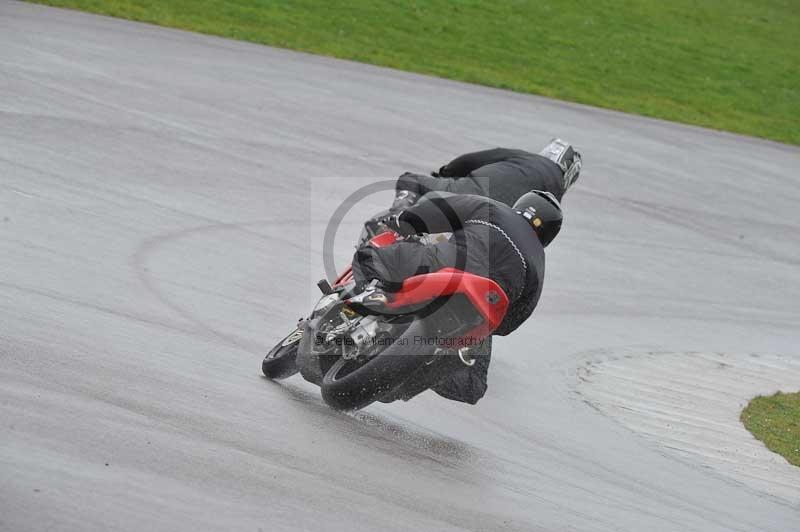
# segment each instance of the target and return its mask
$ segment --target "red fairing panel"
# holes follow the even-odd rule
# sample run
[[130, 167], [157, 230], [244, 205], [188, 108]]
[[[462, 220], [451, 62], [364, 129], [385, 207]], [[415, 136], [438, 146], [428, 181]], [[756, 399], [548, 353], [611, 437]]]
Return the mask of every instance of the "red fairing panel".
[[497, 283], [490, 279], [453, 268], [444, 268], [436, 272], [412, 277], [405, 280], [401, 290], [394, 294], [387, 306], [394, 309], [426, 302], [441, 296], [463, 293], [483, 318], [484, 323], [468, 335], [482, 338], [492, 333], [500, 324], [505, 316], [509, 303], [507, 296]]
[[353, 278], [352, 267], [348, 266], [346, 270], [340, 275], [332, 285], [334, 288], [343, 285], [347, 284], [354, 279]]
[[376, 248], [383, 248], [395, 243], [398, 239], [398, 234], [392, 231], [388, 231], [377, 235], [370, 240], [371, 245]]

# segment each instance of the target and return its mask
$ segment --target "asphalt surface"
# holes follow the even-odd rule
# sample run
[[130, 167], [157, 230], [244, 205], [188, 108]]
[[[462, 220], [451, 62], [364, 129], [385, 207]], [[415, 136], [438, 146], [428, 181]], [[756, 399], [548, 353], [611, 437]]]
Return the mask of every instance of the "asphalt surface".
[[[799, 470], [779, 461], [753, 459], [746, 468], [772, 467], [757, 483], [717, 465], [731, 449], [709, 447], [708, 432], [731, 421], [756, 386], [721, 377], [727, 363], [746, 381], [749, 367], [775, 366], [762, 381], [765, 393], [799, 384], [800, 350], [800, 150], [779, 144], [410, 74], [45, 7], [2, 1], [0, 11], [0, 530], [307, 530], [786, 531], [800, 529]], [[316, 389], [297, 377], [275, 384], [260, 376], [260, 358], [312, 304], [322, 268], [320, 244], [326, 218], [358, 186], [409, 170], [428, 171], [463, 151], [499, 145], [536, 149], [556, 134], [570, 140], [584, 151], [585, 174], [565, 199], [566, 227], [550, 249], [543, 299], [533, 318], [513, 336], [497, 340], [487, 396], [474, 408], [426, 394], [406, 404], [376, 405], [354, 415], [335, 413], [323, 404]], [[339, 265], [347, 259], [357, 221], [389, 201], [388, 191], [357, 204], [335, 243]], [[730, 448], [759, 446], [744, 430], [730, 432]]]

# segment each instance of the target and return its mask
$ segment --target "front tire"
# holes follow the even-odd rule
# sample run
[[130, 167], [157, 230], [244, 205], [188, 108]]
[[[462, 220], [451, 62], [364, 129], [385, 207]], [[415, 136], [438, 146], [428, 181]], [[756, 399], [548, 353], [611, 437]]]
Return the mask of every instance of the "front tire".
[[262, 363], [262, 372], [268, 378], [276, 380], [288, 378], [299, 371], [296, 361], [299, 345], [303, 335], [303, 329], [298, 327], [274, 347], [267, 355]]

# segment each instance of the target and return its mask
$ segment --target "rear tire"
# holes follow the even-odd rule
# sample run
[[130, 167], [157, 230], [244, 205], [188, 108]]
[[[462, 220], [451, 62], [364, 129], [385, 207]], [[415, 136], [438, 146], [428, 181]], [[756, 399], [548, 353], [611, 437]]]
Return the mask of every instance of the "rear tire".
[[362, 408], [389, 394], [421, 367], [431, 360], [433, 348], [421, 348], [413, 343], [414, 337], [425, 337], [425, 328], [422, 320], [415, 320], [402, 335], [379, 354], [362, 363], [352, 359], [339, 358], [324, 375], [321, 386], [323, 400], [335, 410], [354, 410]]
[[262, 372], [268, 378], [276, 380], [288, 378], [299, 371], [296, 361], [299, 345], [302, 338], [303, 332], [302, 328], [297, 328], [274, 347], [267, 355], [262, 363]]

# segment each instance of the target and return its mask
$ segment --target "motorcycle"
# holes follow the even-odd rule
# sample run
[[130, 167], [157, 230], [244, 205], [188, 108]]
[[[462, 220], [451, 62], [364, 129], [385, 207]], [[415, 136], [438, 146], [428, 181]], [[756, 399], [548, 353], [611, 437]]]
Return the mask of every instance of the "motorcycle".
[[[508, 297], [494, 280], [451, 268], [407, 278], [397, 292], [386, 292], [374, 281], [360, 291], [356, 290], [352, 270], [349, 266], [332, 284], [322, 279], [318, 284], [323, 295], [307, 318], [300, 320], [296, 328], [269, 352], [262, 363], [262, 372], [270, 379], [284, 379], [298, 372], [308, 381], [321, 386], [323, 401], [336, 410], [357, 410], [377, 401], [384, 402], [410, 399], [454, 372], [475, 364], [476, 357], [490, 351], [490, 335], [501, 323], [508, 308]], [[362, 236], [362, 244], [380, 247], [392, 245], [401, 238], [396, 232], [373, 230]]]

